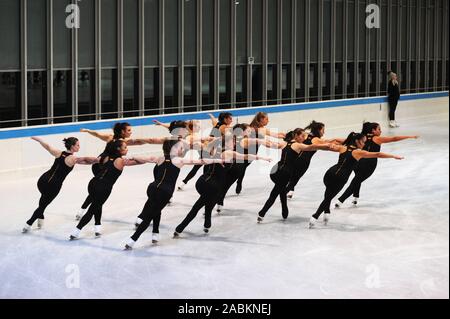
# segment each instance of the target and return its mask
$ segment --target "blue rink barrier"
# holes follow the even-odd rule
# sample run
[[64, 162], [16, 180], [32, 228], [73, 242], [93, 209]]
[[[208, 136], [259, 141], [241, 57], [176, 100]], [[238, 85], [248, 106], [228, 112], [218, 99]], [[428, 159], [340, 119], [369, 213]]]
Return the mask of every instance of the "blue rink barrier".
[[[118, 122], [126, 122], [135, 127], [147, 125], [156, 125], [151, 121], [155, 119], [164, 123], [168, 123], [174, 120], [204, 120], [209, 119], [208, 112], [217, 117], [221, 110], [208, 111], [185, 113], [180, 113], [168, 115], [160, 115], [140, 117], [123, 118], [111, 120], [90, 121], [82, 122], [38, 126], [34, 126], [0, 130], [0, 140], [7, 139], [46, 135], [71, 133], [78, 132], [82, 128], [94, 130], [110, 129]], [[290, 104], [271, 106], [254, 107], [238, 109], [228, 109], [223, 111], [231, 112], [234, 117], [253, 115], [258, 112], [275, 113], [279, 113], [313, 109], [340, 107], [370, 104], [387, 103], [387, 97], [372, 97], [368, 98], [363, 98], [340, 100], [301, 103], [297, 104]], [[403, 95], [400, 100], [405, 101], [437, 98], [449, 96], [449, 91], [440, 92], [423, 93]]]

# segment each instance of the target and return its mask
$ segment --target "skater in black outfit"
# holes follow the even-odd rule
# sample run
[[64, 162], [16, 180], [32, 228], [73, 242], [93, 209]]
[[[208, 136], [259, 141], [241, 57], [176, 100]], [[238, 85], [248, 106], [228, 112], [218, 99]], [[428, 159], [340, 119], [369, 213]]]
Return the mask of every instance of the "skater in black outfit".
[[[292, 199], [294, 192], [295, 187], [298, 183], [301, 178], [306, 172], [309, 168], [312, 157], [315, 155], [316, 151], [310, 151], [308, 152], [301, 152], [298, 154], [293, 175], [292, 176], [287, 187], [288, 192], [287, 197], [288, 199]], [[322, 138], [325, 133], [325, 125], [320, 122], [313, 121], [304, 129], [310, 131], [306, 139], [302, 144], [310, 145], [314, 144], [335, 143], [342, 143], [345, 139], [338, 139], [326, 140]]]
[[[233, 151], [242, 154], [249, 154], [249, 149], [259, 147], [259, 145], [263, 145], [268, 148], [281, 149], [284, 145], [281, 143], [273, 142], [267, 139], [258, 139], [249, 137], [252, 131], [249, 125], [244, 123], [245, 124], [238, 124], [233, 127], [234, 148]], [[235, 182], [242, 176], [243, 172], [248, 165], [250, 161], [234, 160], [233, 162], [225, 165], [226, 170], [224, 186], [220, 197], [217, 204], [217, 212], [220, 213], [224, 204], [224, 199], [228, 191]]]
[[81, 219], [73, 232], [70, 236], [70, 240], [77, 239], [83, 227], [87, 225], [94, 216], [95, 219], [95, 237], [101, 237], [101, 225], [102, 207], [107, 200], [111, 193], [114, 185], [122, 173], [124, 166], [140, 165], [131, 158], [122, 158], [128, 151], [126, 142], [119, 139], [108, 143], [102, 155], [99, 159], [100, 164], [98, 173], [89, 181], [88, 189], [92, 202], [88, 210]]
[[[159, 239], [159, 223], [162, 211], [167, 205], [174, 192], [177, 180], [181, 167], [186, 165], [222, 163], [223, 159], [215, 160], [209, 160], [205, 159], [195, 160], [181, 158], [184, 152], [182, 142], [175, 140], [167, 141], [163, 144], [164, 156], [156, 158], [156, 165], [154, 171], [154, 181], [148, 187], [147, 191], [148, 199], [140, 215], [142, 221], [138, 226], [135, 232], [128, 241], [125, 246], [127, 250], [131, 249], [142, 234], [149, 226], [153, 220], [153, 224], [152, 243], [157, 243]], [[155, 162], [154, 158], [135, 158], [136, 161], [144, 163]]]
[[293, 131], [286, 134], [280, 161], [273, 167], [270, 177], [274, 184], [275, 184], [268, 199], [263, 207], [258, 214], [257, 223], [262, 222], [267, 212], [272, 206], [279, 195], [282, 206], [282, 215], [283, 219], [287, 219], [289, 212], [287, 204], [287, 186], [295, 168], [295, 162], [300, 152], [309, 152], [319, 150], [330, 150], [334, 145], [330, 143], [307, 145], [303, 143], [306, 140], [307, 136], [304, 129], [298, 128]]
[[[82, 129], [79, 131], [87, 133], [104, 141], [107, 143], [118, 140], [122, 140], [126, 142], [128, 146], [133, 146], [147, 144], [161, 144], [164, 142], [164, 138], [143, 138], [133, 139], [131, 138], [132, 132], [132, 128], [130, 124], [125, 122], [116, 123], [113, 128], [113, 134], [104, 133], [100, 133], [92, 130], [86, 129]], [[92, 198], [88, 195], [82, 205], [80, 211], [76, 215], [75, 219], [78, 220], [83, 216], [89, 206], [92, 202]], [[99, 171], [99, 163], [92, 165], [92, 172], [95, 177]], [[103, 153], [99, 155], [100, 158], [103, 154]]]
[[38, 220], [38, 228], [43, 227], [44, 216], [44, 212], [46, 208], [57, 196], [61, 189], [63, 183], [68, 174], [72, 171], [75, 164], [91, 164], [99, 161], [94, 157], [76, 157], [74, 154], [80, 150], [80, 144], [77, 138], [71, 137], [63, 140], [65, 145], [66, 151], [61, 151], [52, 147], [41, 139], [37, 137], [32, 137], [32, 139], [40, 143], [49, 153], [55, 157], [54, 163], [50, 169], [40, 177], [37, 184], [41, 195], [39, 202], [39, 206], [35, 211], [30, 219], [26, 223], [22, 231], [24, 233], [28, 232], [35, 221]]
[[[269, 124], [269, 118], [267, 113], [263, 112], [258, 112], [250, 124], [252, 131], [250, 138], [254, 138], [259, 139], [264, 138], [268, 136], [281, 139], [285, 139], [285, 133], [275, 133], [265, 127]], [[236, 194], [240, 194], [242, 190], [242, 185], [246, 170], [250, 163], [247, 163], [243, 169], [242, 173], [237, 182], [236, 189]], [[249, 154], [257, 155], [259, 148], [259, 144], [249, 148]]]
[[[355, 175], [349, 186], [339, 198], [337, 203], [335, 204], [335, 208], [340, 208], [343, 203], [347, 199], [353, 194], [353, 199], [352, 204], [356, 206], [360, 195], [361, 184], [373, 174], [377, 166], [377, 158], [362, 158], [355, 167]], [[407, 139], [417, 139], [419, 136], [402, 136], [382, 137], [381, 134], [382, 133], [380, 125], [378, 123], [368, 122], [364, 122], [361, 134], [366, 135], [366, 141], [363, 150], [370, 152], [380, 152], [382, 144], [400, 141]]]
[[398, 123], [397, 123], [395, 118], [395, 114], [399, 99], [400, 99], [400, 92], [399, 83], [397, 78], [397, 74], [393, 73], [395, 72], [390, 71], [388, 74], [389, 78], [388, 85], [388, 93], [389, 115], [389, 126], [392, 128], [399, 127]]
[[[225, 168], [223, 164], [219, 163], [205, 165], [204, 174], [197, 179], [196, 188], [200, 196], [184, 220], [176, 227], [176, 231], [174, 233], [174, 237], [178, 237], [195, 217], [202, 207], [205, 207], [204, 233], [208, 233], [211, 226], [211, 213], [218, 200], [223, 188], [225, 179]], [[233, 151], [233, 137], [231, 133], [227, 133], [225, 136], [225, 142], [218, 140], [219, 141], [214, 141], [209, 149], [210, 159], [221, 159], [226, 163], [231, 163], [235, 160], [264, 160], [270, 162], [270, 158], [263, 157], [249, 154], [241, 154]]]
[[351, 132], [342, 145], [336, 145], [333, 150], [340, 153], [338, 163], [330, 168], [326, 173], [323, 180], [326, 187], [324, 199], [314, 215], [310, 218], [309, 227], [313, 228], [321, 214], [324, 213], [324, 221], [325, 225], [328, 223], [330, 214], [330, 205], [333, 198], [343, 189], [358, 161], [364, 158], [392, 158], [400, 160], [404, 157], [378, 152], [368, 152], [363, 150], [367, 138], [363, 134]]
[[[222, 137], [225, 133], [225, 132], [230, 126], [233, 120], [231, 113], [227, 112], [220, 113], [217, 121], [211, 113], [210, 115], [213, 126], [213, 129], [211, 130], [210, 137]], [[178, 190], [182, 191], [190, 180], [194, 177], [203, 165], [194, 165], [191, 170], [182, 182], [178, 187]], [[200, 158], [203, 158], [203, 152], [199, 151]]]

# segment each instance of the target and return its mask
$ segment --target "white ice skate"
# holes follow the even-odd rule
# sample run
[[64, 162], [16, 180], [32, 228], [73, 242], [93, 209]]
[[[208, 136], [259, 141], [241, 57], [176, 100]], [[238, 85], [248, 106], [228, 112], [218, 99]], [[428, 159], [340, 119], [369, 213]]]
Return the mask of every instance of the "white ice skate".
[[70, 236], [69, 239], [70, 240], [72, 241], [73, 240], [79, 239], [79, 237], [81, 230], [77, 228], [76, 227]]
[[395, 127], [400, 127], [400, 126], [395, 120], [394, 123]]
[[183, 182], [180, 184], [179, 183], [178, 189], [179, 191], [183, 191], [185, 187], [187, 184]]
[[101, 225], [96, 225], [94, 226], [95, 238], [99, 238], [101, 237], [102, 227]]
[[179, 233], [175, 231], [173, 235], [173, 238], [179, 238], [180, 237], [180, 233]]
[[159, 239], [159, 233], [152, 233], [152, 243], [154, 244], [158, 243]]
[[31, 230], [31, 226], [27, 224], [26, 223], [22, 230], [22, 233], [26, 233], [30, 231]]
[[330, 214], [326, 213], [325, 215], [324, 213], [323, 221], [325, 226], [329, 224], [328, 223], [330, 219]]
[[134, 246], [135, 242], [134, 240], [130, 238], [126, 243], [124, 249], [125, 250], [132, 250], [133, 246]]
[[315, 227], [317, 220], [318, 219], [315, 219], [312, 215], [309, 222], [309, 228], [311, 229]]
[[79, 212], [76, 214], [75, 219], [75, 220], [79, 221], [77, 220], [80, 220], [85, 213], [86, 211], [86, 209], [81, 208]]
[[40, 229], [44, 226], [44, 219], [38, 219], [37, 222], [37, 228]]
[[394, 128], [397, 127], [395, 123], [395, 121], [391, 121], [393, 120], [389, 121], [389, 126], [390, 128]]
[[264, 218], [265, 217], [258, 216], [257, 219], [257, 223], [259, 223], [263, 222]]
[[289, 191], [287, 195], [288, 200], [289, 199], [292, 199], [294, 194], [294, 192], [293, 191]]

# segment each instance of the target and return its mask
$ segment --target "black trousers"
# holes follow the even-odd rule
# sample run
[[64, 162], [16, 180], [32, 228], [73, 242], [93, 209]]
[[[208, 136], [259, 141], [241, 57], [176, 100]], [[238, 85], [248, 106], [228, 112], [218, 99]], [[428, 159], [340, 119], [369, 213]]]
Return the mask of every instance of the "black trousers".
[[395, 112], [398, 104], [398, 100], [393, 100], [389, 99], [389, 120], [394, 121], [395, 121]]
[[[344, 192], [339, 198], [339, 201], [343, 203], [347, 199], [353, 194], [354, 197], [359, 198], [360, 194], [361, 184], [371, 176], [374, 172], [376, 168], [377, 164], [362, 165], [355, 169], [355, 175], [350, 184]], [[358, 165], [362, 163], [360, 162]]]
[[41, 193], [41, 195], [38, 208], [35, 210], [31, 217], [26, 223], [31, 226], [37, 219], [44, 219], [44, 212], [48, 205], [56, 198], [60, 191], [62, 186], [62, 182], [58, 181], [53, 181], [48, 182], [48, 175], [44, 173], [39, 179], [37, 184], [39, 192]]
[[332, 199], [342, 190], [349, 178], [340, 175], [336, 175], [334, 171], [328, 171], [325, 175], [323, 180], [326, 187], [324, 198], [316, 212], [313, 216], [314, 218], [318, 219], [322, 213], [330, 214], [330, 207]]
[[186, 184], [194, 177], [203, 165], [194, 165], [191, 170], [183, 181]]
[[77, 227], [80, 230], [89, 223], [93, 216], [95, 220], [95, 225], [101, 225], [102, 207], [109, 197], [112, 191], [112, 185], [96, 180], [91, 180], [88, 187], [89, 194], [92, 200], [92, 202], [88, 210], [81, 219]]
[[[88, 195], [83, 203], [81, 207], [83, 209], [87, 209], [92, 202], [92, 199], [90, 195]], [[93, 175], [96, 176], [100, 171], [100, 164], [98, 163], [96, 163], [92, 165], [91, 168]]]
[[242, 175], [242, 171], [244, 170], [244, 165], [246, 164], [234, 164], [236, 165], [241, 165], [240, 167], [238, 166], [235, 170], [235, 168], [229, 170], [225, 176], [225, 180], [222, 191], [219, 197], [217, 204], [223, 206], [224, 204], [224, 200], [227, 193], [231, 187]]
[[295, 187], [298, 183], [301, 178], [306, 172], [308, 170], [309, 164], [308, 166], [302, 167], [298, 169], [295, 170], [290, 179], [287, 187], [287, 191], [294, 191]]
[[251, 163], [250, 161], [249, 163], [245, 163], [243, 164], [243, 168], [237, 181], [237, 187], [238, 185], [241, 189], [242, 188], [242, 184], [245, 176], [246, 170]]
[[203, 176], [198, 179], [196, 184], [196, 188], [199, 194], [200, 194], [200, 198], [197, 200], [188, 214], [184, 219], [176, 228], [176, 232], [180, 233], [184, 231], [184, 230], [197, 215], [200, 210], [205, 206], [205, 215], [204, 228], [211, 228], [211, 217], [212, 211], [218, 200], [222, 190], [221, 181], [213, 180], [208, 180]]
[[290, 173], [283, 171], [278, 171], [273, 174], [269, 175], [271, 179], [275, 184], [272, 190], [268, 199], [263, 207], [258, 214], [260, 217], [264, 217], [269, 209], [272, 207], [277, 197], [279, 196], [281, 201], [282, 209], [282, 217], [287, 218], [289, 213], [287, 203], [287, 185], [289, 182], [291, 175]]
[[147, 190], [148, 199], [145, 204], [141, 213], [139, 216], [143, 221], [138, 227], [135, 233], [130, 237], [136, 242], [142, 234], [149, 226], [153, 220], [153, 233], [159, 233], [159, 224], [161, 217], [161, 211], [165, 208], [169, 201], [172, 196], [172, 194], [165, 191], [161, 189], [158, 189], [155, 185], [151, 184]]

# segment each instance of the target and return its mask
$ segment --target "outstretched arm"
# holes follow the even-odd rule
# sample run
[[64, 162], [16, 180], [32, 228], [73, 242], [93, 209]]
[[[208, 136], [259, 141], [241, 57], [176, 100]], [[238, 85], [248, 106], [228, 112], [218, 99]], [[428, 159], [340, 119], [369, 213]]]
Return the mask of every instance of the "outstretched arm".
[[416, 139], [420, 137], [418, 136], [398, 136], [386, 137], [376, 136], [378, 137], [374, 137], [374, 141], [378, 144], [388, 143], [401, 141], [407, 139]]
[[286, 134], [281, 132], [277, 133], [273, 132], [266, 128], [260, 128], [259, 130], [258, 128], [258, 133], [261, 134], [269, 136], [276, 138], [283, 139], [286, 137]]
[[286, 146], [286, 142], [282, 141], [283, 142], [273, 142], [267, 139], [261, 139], [251, 138], [247, 138], [246, 141], [247, 147], [253, 145], [262, 145], [266, 147], [266, 148], [279, 149], [283, 148]]
[[404, 158], [404, 157], [396, 155], [388, 154], [389, 153], [375, 152], [369, 152], [361, 150], [359, 150], [358, 149], [357, 154], [360, 158], [393, 158], [399, 160], [405, 159]]
[[41, 138], [37, 137], [32, 137], [30, 138], [40, 143], [42, 147], [46, 149], [49, 153], [55, 157], [59, 157], [61, 155], [62, 151], [54, 148], [42, 140]]
[[152, 120], [153, 123], [158, 126], [163, 126], [165, 128], [169, 129], [170, 125], [165, 123], [163, 123], [157, 120]]
[[125, 143], [126, 142], [128, 146], [132, 146], [148, 144], [162, 144], [168, 139], [165, 137], [159, 137], [155, 138], [143, 138], [129, 139], [125, 139]]
[[226, 151], [222, 153], [222, 157], [226, 160], [224, 161], [230, 162], [234, 159], [239, 160], [245, 160], [250, 161], [261, 160], [265, 161], [270, 162], [273, 160], [271, 158], [250, 154], [243, 154], [233, 151]]
[[211, 120], [212, 126], [214, 127], [216, 126], [218, 122], [216, 118], [215, 118], [213, 114], [210, 113], [208, 114]]
[[[127, 158], [126, 160], [131, 162], [135, 161], [134, 162], [141, 164], [150, 163], [157, 163], [161, 160], [161, 156], [149, 156], [145, 157], [137, 156], [139, 157], [135, 157]], [[134, 164], [132, 165], [136, 165], [138, 164]]]
[[297, 151], [308, 151], [327, 150], [331, 150], [332, 146], [332, 144], [328, 143], [319, 144], [315, 144], [307, 145], [299, 143], [295, 143], [292, 147]]
[[75, 157], [75, 164], [91, 165], [92, 164], [98, 163], [100, 159], [97, 157]]
[[344, 138], [324, 139], [318, 138], [314, 138], [312, 142], [313, 142], [313, 144], [329, 143], [333, 143], [342, 144], [346, 141], [345, 140]]
[[106, 142], [108, 142], [112, 140], [112, 134], [100, 133], [97, 132], [92, 130], [86, 129], [80, 129], [80, 132], [84, 132], [89, 134], [102, 140]]

